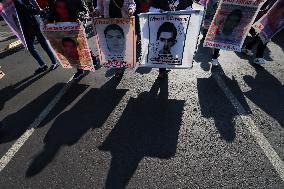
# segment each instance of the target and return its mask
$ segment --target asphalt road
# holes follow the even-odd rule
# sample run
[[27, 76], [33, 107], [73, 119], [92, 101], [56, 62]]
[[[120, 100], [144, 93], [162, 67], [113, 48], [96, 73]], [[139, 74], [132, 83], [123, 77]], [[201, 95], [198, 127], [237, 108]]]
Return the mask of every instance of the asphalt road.
[[[6, 75], [0, 82], [0, 120], [2, 127], [0, 135], [0, 188], [152, 188], [266, 188], [279, 189], [284, 188], [284, 66], [284, 35], [282, 31], [268, 46], [265, 57], [267, 64], [262, 67], [256, 67], [250, 64], [253, 60], [238, 53], [221, 51], [220, 61], [222, 66], [212, 70], [209, 63], [212, 50], [200, 46], [195, 57], [194, 67], [190, 70], [172, 70], [167, 80], [161, 81], [157, 80], [157, 70], [143, 69], [127, 70], [121, 81], [114, 80], [112, 71], [103, 68], [94, 73], [90, 73], [78, 82], [68, 82], [75, 70], [62, 68], [36, 76], [32, 76], [37, 64], [28, 52], [22, 50], [0, 59], [0, 64]], [[1, 32], [0, 47], [14, 40], [7, 32], [7, 27], [1, 20]]]

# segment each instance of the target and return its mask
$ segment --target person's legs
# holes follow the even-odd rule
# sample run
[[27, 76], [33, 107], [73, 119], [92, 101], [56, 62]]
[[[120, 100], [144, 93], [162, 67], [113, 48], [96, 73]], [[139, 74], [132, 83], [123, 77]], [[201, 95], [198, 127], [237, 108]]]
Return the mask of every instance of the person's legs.
[[77, 80], [81, 78], [84, 74], [84, 70], [79, 68], [77, 68], [77, 72], [74, 74], [73, 79]]
[[265, 64], [265, 60], [263, 59], [264, 53], [264, 51], [267, 45], [267, 43], [264, 43], [260, 40], [257, 47], [256, 58], [255, 57], [254, 62], [255, 64], [259, 64], [260, 65]]
[[245, 45], [243, 49], [251, 50], [259, 41], [261, 39], [257, 36], [256, 36], [254, 37], [253, 37], [251, 41]]
[[218, 58], [219, 56], [220, 49], [214, 49], [213, 53], [212, 62], [211, 62], [213, 66], [218, 66], [219, 64]]
[[37, 61], [41, 68], [42, 67], [46, 65], [46, 64], [38, 52], [35, 47], [35, 36], [26, 36], [26, 42], [28, 49], [31, 54]]
[[57, 64], [56, 58], [54, 54], [50, 48], [50, 47], [47, 42], [41, 31], [38, 30], [36, 34], [38, 41], [41, 45], [42, 47], [45, 51], [49, 57], [52, 63], [53, 64]]
[[262, 43], [264, 42], [260, 41], [257, 47], [256, 58], [263, 58], [265, 49], [267, 47], [267, 43]]

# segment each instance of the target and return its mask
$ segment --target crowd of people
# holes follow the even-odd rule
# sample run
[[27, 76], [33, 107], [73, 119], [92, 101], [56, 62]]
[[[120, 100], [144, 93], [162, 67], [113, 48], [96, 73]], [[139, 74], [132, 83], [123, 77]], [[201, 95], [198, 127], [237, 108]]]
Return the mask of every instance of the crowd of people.
[[[96, 0], [87, 1], [81, 0], [37, 0], [14, 0], [15, 5], [25, 38], [28, 49], [31, 54], [39, 64], [39, 68], [35, 70], [36, 75], [49, 69], [53, 70], [58, 69], [59, 64], [40, 28], [40, 24], [36, 18], [36, 16], [40, 15], [44, 24], [60, 22], [79, 22], [85, 27], [90, 17], [119, 18], [125, 18], [135, 16], [142, 12], [154, 12], [175, 11], [192, 10], [193, 0]], [[253, 28], [251, 28], [250, 33], [252, 39], [243, 47], [242, 52], [251, 57], [253, 54], [251, 50], [254, 46], [257, 46], [256, 57], [253, 62], [260, 65], [265, 63], [263, 57], [267, 42], [263, 42]], [[234, 10], [227, 18], [224, 24], [229, 26], [219, 31], [218, 35], [226, 36], [231, 34], [236, 25], [238, 25], [243, 16], [240, 10]], [[277, 0], [267, 0], [262, 6], [255, 21], [267, 12]], [[36, 49], [35, 44], [36, 38], [50, 59], [52, 64], [49, 68], [47, 63]], [[173, 36], [161, 36], [161, 34], [158, 36], [162, 38], [165, 47], [169, 48], [174, 45]], [[213, 49], [212, 60], [212, 66], [218, 66], [219, 64], [218, 57], [220, 53], [220, 49]], [[209, 10], [208, 0], [205, 3], [205, 12], [209, 11], [204, 15], [213, 17], [217, 4], [211, 6], [215, 6], [215, 8]], [[139, 28], [139, 23], [136, 24], [137, 47], [138, 51], [141, 45], [141, 40]], [[169, 70], [165, 68], [160, 68], [158, 78], [163, 78], [167, 77]], [[78, 68], [73, 78], [78, 79], [84, 75], [84, 70], [79, 68]], [[123, 76], [124, 68], [116, 68], [116, 72], [115, 77], [120, 78]], [[98, 59], [92, 51], [90, 50], [92, 57], [95, 66], [99, 67], [99, 63]], [[62, 42], [65, 45], [72, 45], [72, 41], [66, 39]], [[283, 22], [284, 13], [278, 12], [276, 17], [280, 17]], [[208, 28], [204, 27], [203, 36], [205, 36]], [[172, 32], [165, 32], [162, 34], [168, 34]], [[165, 26], [167, 30], [171, 26]], [[139, 18], [136, 18], [136, 22], [138, 22]]]

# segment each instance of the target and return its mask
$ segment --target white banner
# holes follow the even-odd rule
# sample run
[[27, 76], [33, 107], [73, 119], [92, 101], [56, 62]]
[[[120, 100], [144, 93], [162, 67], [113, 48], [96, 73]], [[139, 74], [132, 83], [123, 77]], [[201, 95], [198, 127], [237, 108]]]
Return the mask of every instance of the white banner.
[[147, 13], [139, 15], [140, 19], [142, 50], [142, 55], [141, 62], [140, 66], [146, 67], [161, 68], [168, 68], [172, 69], [177, 68], [191, 68], [194, 54], [196, 49], [201, 24], [203, 15], [203, 11], [198, 10], [198, 11], [192, 10], [194, 11], [179, 11], [175, 12], [155, 13]]
[[119, 68], [123, 67], [130, 68], [134, 68], [136, 63], [136, 51], [135, 28], [135, 23], [134, 16], [130, 18], [95, 18], [93, 23], [96, 39], [95, 41], [97, 45], [99, 54], [99, 58], [102, 65], [106, 67], [114, 67]]

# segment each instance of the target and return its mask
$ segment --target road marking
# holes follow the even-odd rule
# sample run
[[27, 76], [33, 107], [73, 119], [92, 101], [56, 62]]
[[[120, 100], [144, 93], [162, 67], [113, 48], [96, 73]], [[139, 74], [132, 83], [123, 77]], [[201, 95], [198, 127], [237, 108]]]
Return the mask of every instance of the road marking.
[[243, 124], [244, 124], [248, 127], [247, 128], [256, 141], [263, 151], [275, 169], [278, 173], [283, 182], [284, 182], [284, 164], [283, 162], [277, 153], [273, 148], [266, 138], [261, 132], [258, 128], [253, 121], [250, 116], [246, 115], [245, 116], [246, 112], [245, 110], [241, 104], [226, 85], [218, 73], [212, 73], [212, 75], [218, 84], [221, 89], [222, 89], [226, 96], [234, 107], [242, 120]]
[[66, 84], [57, 94], [47, 106], [41, 113], [34, 121], [30, 126], [26, 132], [18, 139], [17, 140], [8, 151], [0, 160], [0, 173], [3, 170], [15, 155], [25, 143], [33, 133], [40, 124], [46, 117], [51, 111], [59, 101], [63, 95], [64, 95], [74, 82], [73, 83], [72, 77]]

